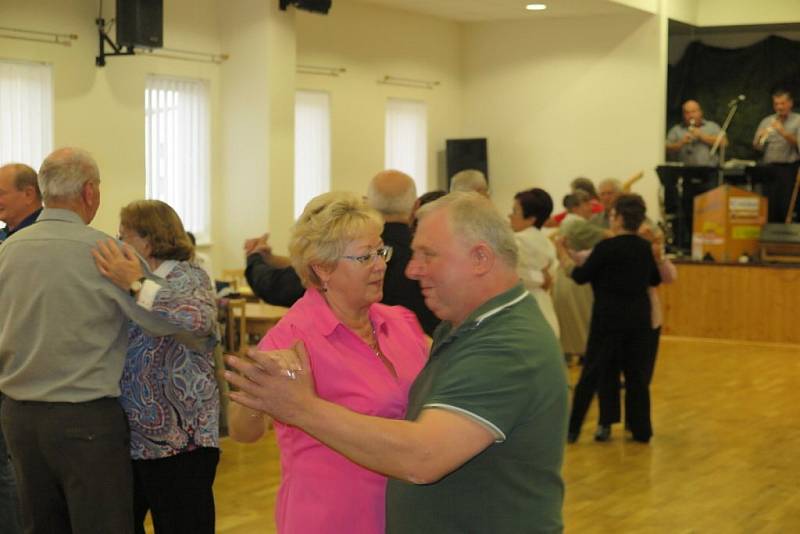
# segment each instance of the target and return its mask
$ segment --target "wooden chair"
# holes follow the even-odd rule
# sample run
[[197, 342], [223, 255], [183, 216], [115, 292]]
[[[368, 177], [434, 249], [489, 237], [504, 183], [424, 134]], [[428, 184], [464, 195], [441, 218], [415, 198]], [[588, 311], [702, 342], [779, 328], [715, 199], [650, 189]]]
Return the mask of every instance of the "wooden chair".
[[229, 299], [227, 306], [226, 329], [226, 350], [241, 356], [246, 354], [248, 346], [248, 338], [246, 308], [246, 299]]
[[224, 376], [226, 365], [224, 361], [223, 347], [218, 343], [214, 350], [215, 370], [215, 374], [219, 392], [220, 410], [220, 415], [219, 419], [220, 427], [220, 436], [228, 435], [228, 408], [229, 400], [228, 396], [230, 389], [227, 381]]
[[221, 279], [219, 280], [230, 283], [231, 287], [235, 293], [239, 291], [240, 287], [247, 286], [246, 279], [244, 273], [245, 269], [223, 269]]

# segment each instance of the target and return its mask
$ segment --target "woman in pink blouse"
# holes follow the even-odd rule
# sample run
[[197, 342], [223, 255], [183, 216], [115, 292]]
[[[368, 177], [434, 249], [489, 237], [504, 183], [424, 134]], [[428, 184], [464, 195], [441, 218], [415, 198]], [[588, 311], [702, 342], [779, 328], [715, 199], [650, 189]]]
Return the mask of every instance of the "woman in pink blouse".
[[[289, 249], [293, 265], [307, 290], [286, 315], [259, 343], [259, 350], [288, 349], [299, 339], [306, 346], [318, 396], [364, 414], [401, 419], [405, 414], [408, 390], [427, 359], [428, 343], [413, 313], [404, 308], [381, 305], [384, 271], [393, 251], [381, 241], [382, 217], [355, 194], [329, 193], [317, 197], [308, 204], [294, 227]], [[280, 534], [357, 532], [361, 534], [383, 533], [386, 478], [358, 465], [296, 428], [276, 422], [275, 429], [280, 450], [282, 479], [276, 506], [276, 523]], [[240, 441], [254, 441], [263, 434], [266, 425], [260, 413], [238, 405], [231, 405], [231, 436]]]

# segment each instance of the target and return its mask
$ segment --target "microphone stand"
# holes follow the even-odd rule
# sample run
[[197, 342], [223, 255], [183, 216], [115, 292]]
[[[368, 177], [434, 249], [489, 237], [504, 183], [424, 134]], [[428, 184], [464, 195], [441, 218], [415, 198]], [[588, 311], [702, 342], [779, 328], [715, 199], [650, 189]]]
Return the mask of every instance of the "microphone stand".
[[725, 155], [725, 147], [721, 145], [721, 140], [727, 136], [727, 130], [734, 116], [738, 110], [738, 106], [740, 102], [740, 98], [735, 98], [729, 105], [729, 111], [719, 134], [710, 151], [710, 156], [713, 157], [716, 153], [717, 149], [720, 149], [720, 156], [718, 168], [718, 185], [722, 185], [724, 178], [724, 174], [723, 167]]

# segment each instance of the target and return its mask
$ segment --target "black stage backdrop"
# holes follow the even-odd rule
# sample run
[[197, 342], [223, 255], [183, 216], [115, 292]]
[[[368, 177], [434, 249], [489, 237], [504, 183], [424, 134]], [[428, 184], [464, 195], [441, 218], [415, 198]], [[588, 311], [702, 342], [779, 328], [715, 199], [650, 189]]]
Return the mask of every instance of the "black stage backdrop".
[[739, 105], [739, 109], [728, 130], [730, 144], [726, 151], [726, 158], [757, 159], [759, 154], [752, 148], [752, 140], [759, 121], [773, 112], [770, 94], [777, 88], [785, 88], [791, 92], [796, 103], [800, 101], [800, 42], [776, 36], [770, 36], [748, 47], [730, 49], [709, 46], [697, 40], [691, 43], [678, 63], [668, 69], [668, 89], [667, 118], [668, 128], [681, 121], [681, 104], [688, 99], [695, 99], [701, 104], [706, 119], [716, 122], [721, 126], [728, 112], [728, 103], [742, 93], [747, 99]]

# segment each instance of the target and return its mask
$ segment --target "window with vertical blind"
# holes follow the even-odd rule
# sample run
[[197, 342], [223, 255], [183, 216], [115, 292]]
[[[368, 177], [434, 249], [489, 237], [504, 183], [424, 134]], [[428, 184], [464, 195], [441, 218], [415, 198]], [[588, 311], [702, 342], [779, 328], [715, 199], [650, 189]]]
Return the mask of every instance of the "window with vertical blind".
[[208, 242], [210, 237], [210, 110], [208, 85], [206, 81], [150, 75], [146, 80], [145, 96], [146, 186], [146, 198], [165, 201], [176, 210], [187, 230], [193, 232], [199, 242]]
[[330, 153], [331, 149], [330, 118], [330, 98], [327, 92], [301, 90], [296, 92], [295, 105], [295, 163], [294, 208], [295, 219], [299, 217], [305, 206], [312, 198], [330, 190]]
[[427, 184], [427, 108], [425, 103], [420, 101], [397, 99], [388, 99], [386, 107], [385, 136], [385, 168], [390, 169], [396, 169], [406, 173], [414, 179], [418, 195], [428, 191]]
[[12, 162], [25, 163], [37, 170], [43, 160], [53, 150], [53, 87], [51, 66], [46, 64], [9, 61], [2, 60], [0, 64], [0, 165]]

